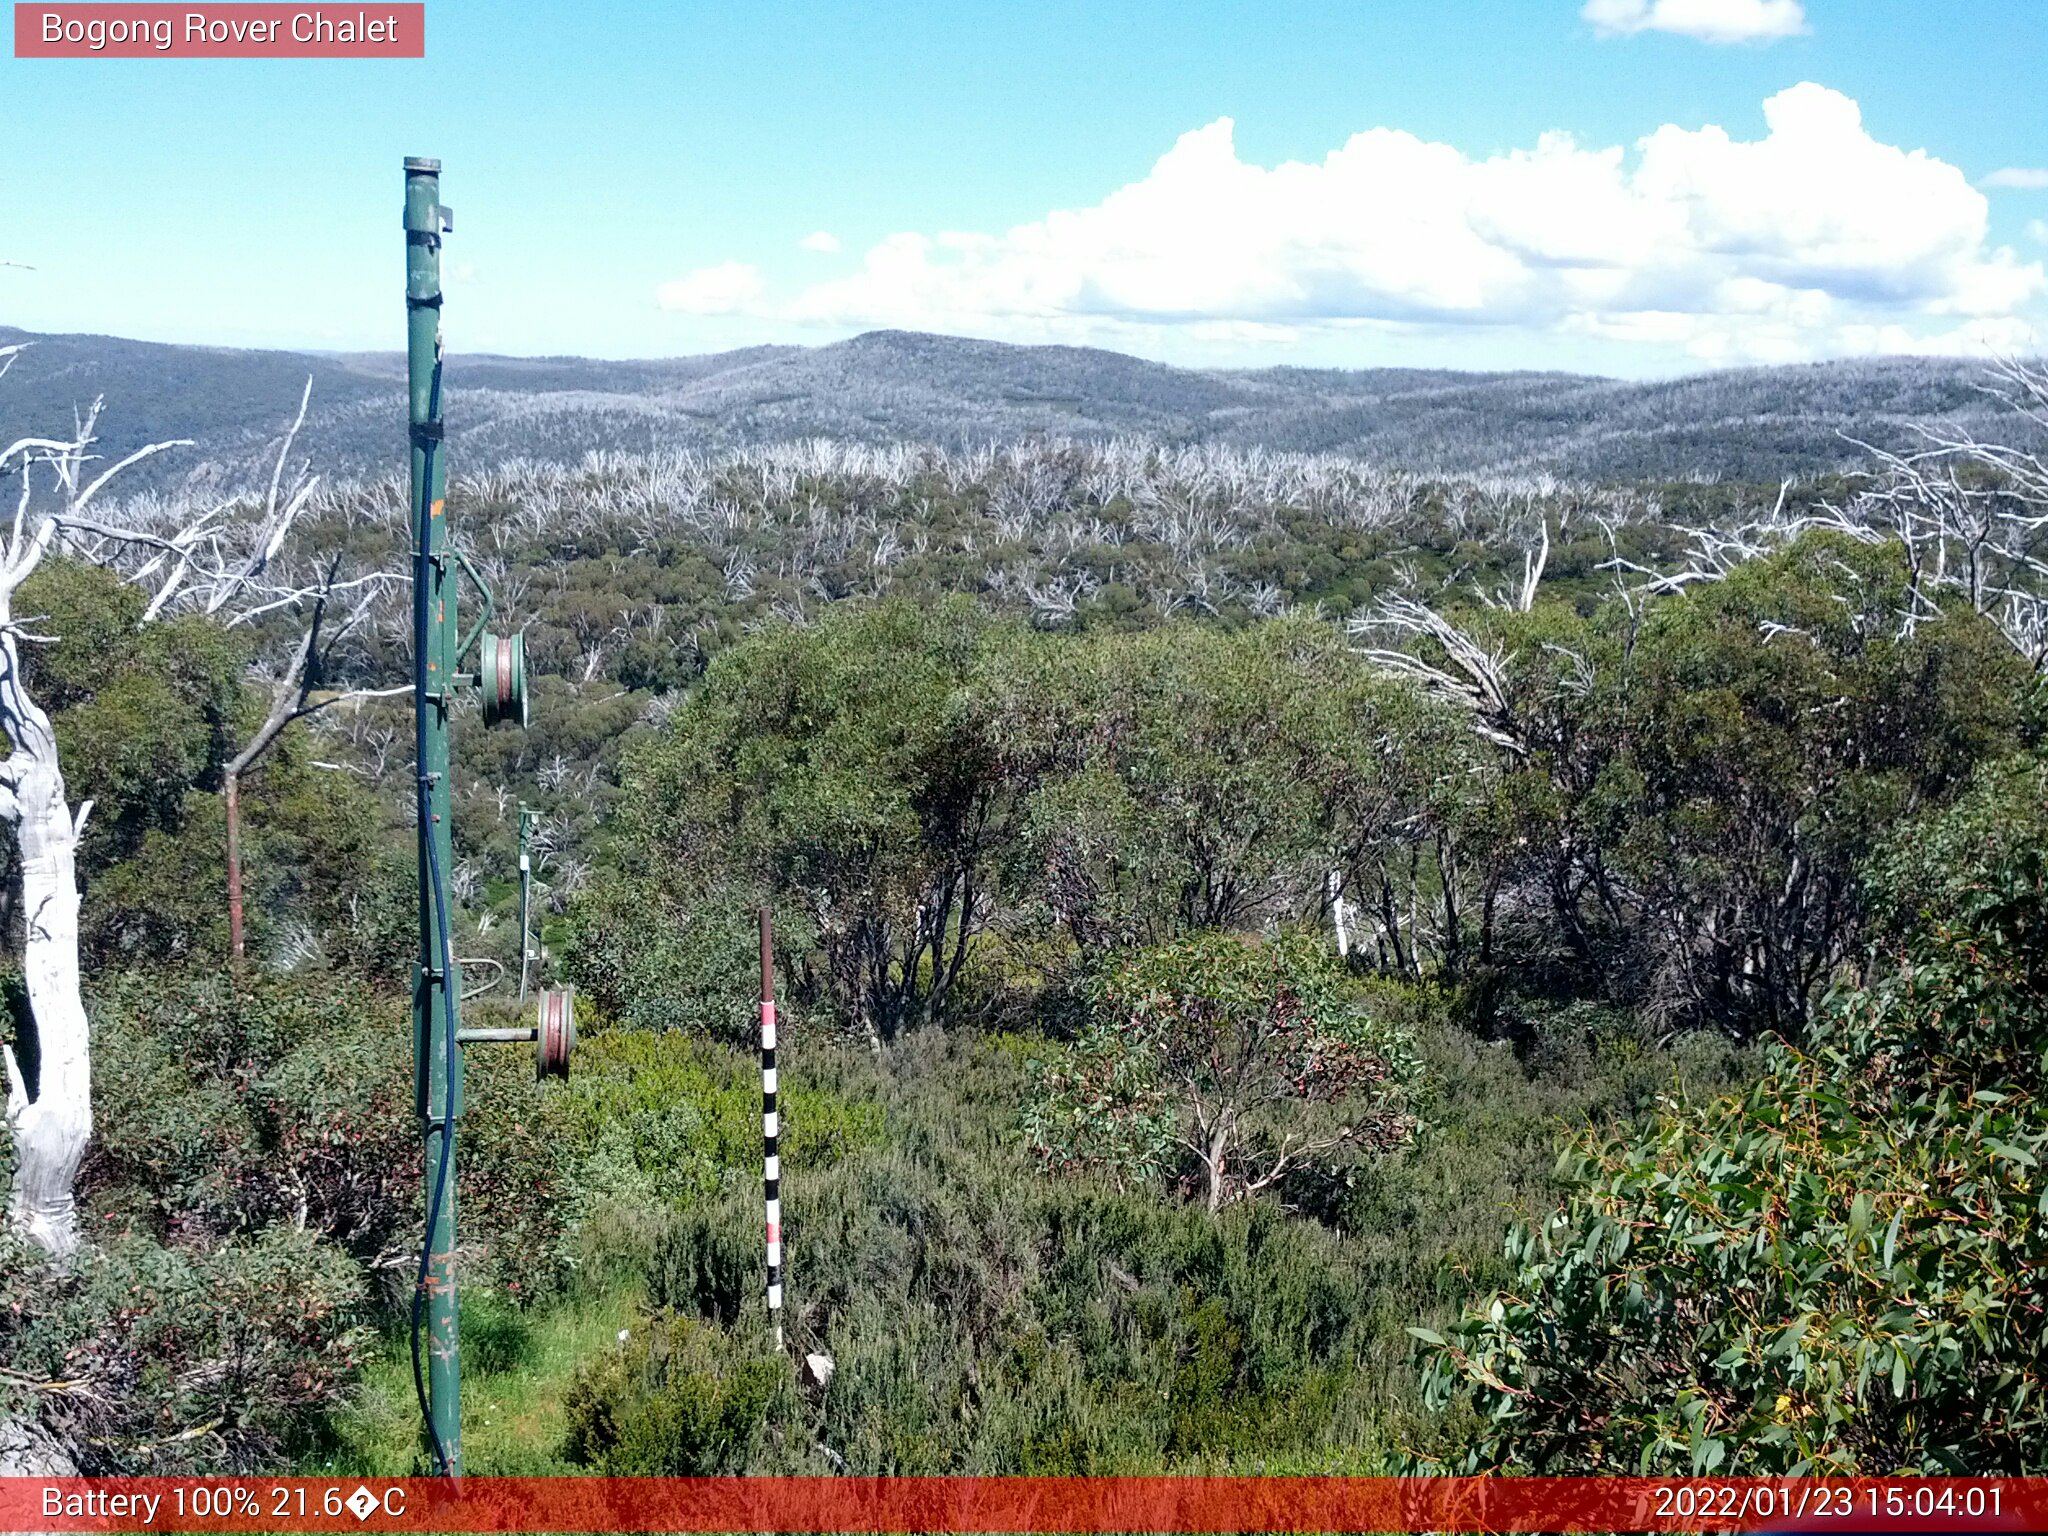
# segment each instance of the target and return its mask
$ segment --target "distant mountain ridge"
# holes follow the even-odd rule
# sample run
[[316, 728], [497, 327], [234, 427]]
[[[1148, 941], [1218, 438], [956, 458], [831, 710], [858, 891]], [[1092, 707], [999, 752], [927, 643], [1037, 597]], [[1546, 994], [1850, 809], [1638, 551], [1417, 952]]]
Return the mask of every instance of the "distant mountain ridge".
[[[1167, 442], [1337, 453], [1413, 470], [1535, 473], [1599, 480], [1676, 480], [1697, 476], [1767, 482], [1855, 462], [1854, 439], [1895, 446], [1910, 442], [1916, 421], [1988, 430], [1997, 409], [1981, 392], [1986, 365], [1962, 359], [1891, 359], [1728, 370], [1647, 384], [1563, 373], [1374, 369], [1188, 370], [1099, 349], [1011, 344], [881, 330], [817, 348], [770, 346], [659, 361], [451, 355], [447, 363], [449, 439], [457, 464], [520, 458], [574, 462], [591, 450], [711, 449], [799, 437], [969, 445], [1038, 436], [1147, 436]], [[103, 449], [118, 454], [156, 437], [195, 438], [193, 451], [152, 461], [162, 479], [211, 479], [248, 466], [288, 420], [310, 373], [314, 400], [301, 445], [327, 476], [377, 475], [403, 462], [403, 356], [245, 350], [160, 344], [88, 335], [36, 335], [0, 326], [0, 342], [33, 341], [0, 388], [0, 435], [47, 431], [104, 393]]]

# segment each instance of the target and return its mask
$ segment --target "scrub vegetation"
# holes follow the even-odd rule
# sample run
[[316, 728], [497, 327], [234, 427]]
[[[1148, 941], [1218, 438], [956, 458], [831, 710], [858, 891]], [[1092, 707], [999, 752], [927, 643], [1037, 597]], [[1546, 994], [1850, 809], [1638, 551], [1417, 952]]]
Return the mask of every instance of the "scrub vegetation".
[[[2043, 1472], [2045, 1120], [2044, 741], [2040, 375], [2019, 371], [2001, 421], [2015, 453], [1952, 441], [1785, 483], [1427, 474], [1259, 449], [1045, 440], [983, 450], [817, 443], [486, 466], [454, 488], [450, 514], [537, 669], [529, 733], [458, 719], [455, 884], [471, 1024], [515, 1023], [517, 805], [532, 804], [545, 979], [576, 986], [582, 1036], [568, 1084], [537, 1085], [523, 1051], [470, 1049], [460, 1172], [472, 1472], [1923, 1471]], [[147, 623], [148, 557], [64, 544], [17, 593], [27, 682], [51, 716], [72, 798], [95, 801], [77, 845], [96, 1120], [79, 1181], [84, 1243], [67, 1267], [13, 1237], [0, 1244], [0, 1420], [93, 1472], [420, 1467], [403, 1327], [422, 1212], [405, 991], [414, 946], [410, 744], [406, 644], [402, 492], [355, 482], [315, 494], [292, 536], [354, 599], [304, 696], [349, 695], [281, 736], [239, 781], [246, 955], [228, 934], [224, 773], [273, 705], [298, 613], [230, 622], [173, 602]], [[781, 966], [787, 1354], [775, 1353], [763, 1303], [753, 912], [774, 908]], [[7, 1026], [27, 1088], [36, 1067], [11, 894]], [[100, 513], [130, 529], [179, 528], [192, 506], [166, 490]]]

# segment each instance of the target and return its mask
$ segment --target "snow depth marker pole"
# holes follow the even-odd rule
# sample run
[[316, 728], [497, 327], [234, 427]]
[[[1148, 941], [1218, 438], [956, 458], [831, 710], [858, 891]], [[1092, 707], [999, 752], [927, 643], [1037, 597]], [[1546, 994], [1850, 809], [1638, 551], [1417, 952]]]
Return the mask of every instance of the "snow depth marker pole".
[[760, 1045], [763, 1095], [764, 1195], [767, 1278], [766, 1296], [777, 1352], [783, 1349], [781, 1260], [782, 1256], [780, 1199], [779, 1136], [776, 1007], [774, 997], [772, 921], [770, 909], [764, 906], [759, 913], [761, 983], [760, 1002]]

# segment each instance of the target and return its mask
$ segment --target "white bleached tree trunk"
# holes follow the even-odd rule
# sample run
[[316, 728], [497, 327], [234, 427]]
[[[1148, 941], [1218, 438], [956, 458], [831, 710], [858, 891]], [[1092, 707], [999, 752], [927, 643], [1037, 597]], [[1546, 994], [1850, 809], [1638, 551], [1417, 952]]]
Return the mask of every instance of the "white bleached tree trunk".
[[[80, 1245], [74, 1184], [92, 1130], [90, 1041], [80, 976], [77, 846], [92, 804], [70, 807], [51, 719], [28, 691], [21, 667], [22, 645], [56, 638], [31, 633], [34, 617], [16, 614], [17, 592], [53, 549], [118, 570], [126, 580], [154, 588], [142, 622], [149, 623], [180, 604], [234, 626], [284, 611], [309, 612], [263, 728], [232, 764], [231, 783], [271, 746], [284, 727], [362, 689], [313, 697], [320, 667], [339, 638], [364, 618], [367, 602], [395, 579], [381, 571], [340, 581], [332, 559], [308, 581], [281, 580], [273, 566], [315, 486], [304, 474], [282, 495], [288, 459], [310, 399], [311, 380], [284, 441], [267, 495], [252, 505], [238, 497], [199, 512], [180, 502], [156, 509], [155, 526], [110, 525], [88, 515], [99, 493], [124, 469], [183, 440], [152, 443], [87, 479], [99, 407], [96, 401], [70, 439], [24, 438], [0, 449], [0, 485], [16, 474], [21, 483], [0, 559], [0, 726], [9, 754], [0, 761], [0, 820], [12, 831], [20, 857], [23, 964], [30, 1016], [26, 1038], [5, 1050], [6, 1112], [17, 1158], [7, 1213], [10, 1228], [65, 1266]], [[359, 601], [354, 613], [322, 630], [330, 603], [345, 592]], [[0, 376], [23, 347], [0, 347]]]
[[24, 921], [23, 966], [34, 1037], [32, 1052], [5, 1048], [8, 1117], [17, 1163], [9, 1203], [9, 1226], [61, 1262], [69, 1260], [79, 1244], [74, 1182], [92, 1128], [88, 1026], [80, 988], [78, 936], [80, 898], [76, 872], [76, 843], [91, 804], [70, 808], [50, 720], [22, 686], [18, 638], [11, 608], [20, 577], [11, 568], [0, 582], [0, 721], [13, 747], [0, 769], [0, 817], [11, 826], [19, 848]]
[[[74, 1182], [92, 1128], [89, 1030], [80, 987], [77, 842], [92, 806], [69, 804], [52, 721], [26, 689], [20, 647], [38, 639], [15, 611], [17, 593], [65, 530], [122, 469], [174, 443], [151, 444], [85, 482], [98, 406], [70, 440], [22, 438], [0, 450], [0, 476], [19, 474], [21, 485], [0, 568], [0, 727], [10, 751], [0, 763], [0, 820], [12, 830], [20, 857], [23, 968], [30, 1013], [28, 1037], [2, 1051], [7, 1089], [6, 1112], [16, 1155], [8, 1209], [9, 1226], [64, 1265], [79, 1246]], [[40, 469], [56, 493], [44, 507], [33, 507], [33, 480]], [[0, 375], [22, 348], [0, 348]]]
[[[92, 1129], [90, 1038], [80, 976], [77, 846], [92, 805], [69, 803], [52, 720], [28, 690], [22, 667], [22, 646], [52, 638], [31, 633], [34, 617], [16, 613], [18, 592], [54, 547], [114, 565], [122, 552], [143, 551], [149, 562], [129, 579], [164, 573], [145, 618], [158, 617], [182, 586], [208, 589], [191, 595], [205, 611], [216, 612], [257, 585], [311, 491], [309, 484], [280, 507], [275, 479], [249, 554], [226, 560], [219, 523], [226, 503], [163, 535], [140, 529], [108, 527], [87, 517], [99, 493], [128, 466], [183, 441], [153, 443], [87, 478], [99, 407], [97, 401], [69, 439], [24, 437], [0, 449], [0, 483], [18, 475], [19, 489], [0, 559], [0, 728], [8, 753], [0, 762], [0, 819], [13, 833], [20, 861], [23, 965], [29, 1017], [21, 1040], [0, 1050], [6, 1078], [6, 1114], [16, 1157], [8, 1208], [8, 1226], [64, 1266], [80, 1245], [74, 1184]], [[0, 347], [0, 376], [23, 346]], [[264, 593], [269, 604], [296, 596]]]

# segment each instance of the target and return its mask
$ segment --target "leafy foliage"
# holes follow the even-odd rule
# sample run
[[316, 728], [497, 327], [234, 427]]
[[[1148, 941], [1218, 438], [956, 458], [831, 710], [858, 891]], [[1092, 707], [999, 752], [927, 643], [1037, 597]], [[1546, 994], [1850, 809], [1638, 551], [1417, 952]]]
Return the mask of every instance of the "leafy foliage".
[[[1437, 1403], [1468, 1397], [1480, 1418], [1461, 1465], [1572, 1471], [2038, 1473], [2048, 1432], [2041, 1331], [2048, 1133], [2041, 1106], [2048, 1065], [2048, 940], [2042, 926], [2048, 869], [2024, 825], [2039, 806], [2019, 802], [2011, 826], [1965, 873], [1951, 871], [1903, 955], [1872, 982], [1833, 997], [1806, 1048], [1776, 1047], [1768, 1074], [1746, 1093], [1694, 1107], [1673, 1103], [1648, 1137], [1579, 1145], [1570, 1168], [1579, 1193], [1550, 1221], [1510, 1238], [1516, 1281], [1445, 1336], [1418, 1330], [1431, 1348], [1425, 1386]], [[1935, 845], [1953, 844], [1953, 822], [1984, 824], [1973, 806], [1936, 829]], [[2025, 772], [1994, 777], [1993, 786], [2037, 781]]]
[[794, 1395], [786, 1363], [765, 1350], [735, 1360], [731, 1343], [689, 1321], [656, 1318], [638, 1336], [597, 1363], [573, 1385], [566, 1404], [570, 1426], [566, 1448], [569, 1458], [613, 1476], [706, 1476], [744, 1471], [762, 1441], [768, 1412]]
[[[350, 979], [323, 975], [198, 970], [151, 977], [118, 975], [92, 998], [96, 1058], [105, 1073], [83, 1185], [104, 1229], [176, 1244], [214, 1245], [281, 1225], [315, 1233], [364, 1263], [383, 1267], [412, 1246], [419, 1216], [418, 1129], [410, 1092], [410, 1043], [401, 999], [366, 992]], [[472, 1052], [467, 1061], [465, 1219], [498, 1262], [531, 1285], [550, 1266], [561, 1138], [526, 1063], [505, 1053]]]
[[[620, 836], [635, 872], [664, 871], [686, 891], [714, 892], [723, 886], [775, 896], [802, 920], [815, 946], [815, 960], [796, 950], [800, 987], [886, 1039], [941, 1009], [986, 911], [982, 887], [1003, 801], [984, 722], [986, 704], [965, 686], [979, 659], [1003, 634], [968, 604], [951, 603], [924, 610], [901, 605], [845, 610], [814, 630], [776, 630], [723, 658], [679, 710], [659, 745], [636, 756]], [[636, 989], [655, 982], [644, 940]], [[599, 987], [619, 988], [600, 972]]]
[[322, 1415], [344, 1401], [368, 1342], [358, 1269], [339, 1250], [291, 1226], [273, 1226], [256, 1236], [212, 1247], [168, 1246], [133, 1237], [94, 1247], [72, 1274], [52, 1277], [44, 1257], [11, 1239], [0, 1240], [0, 1350], [9, 1364], [0, 1373], [0, 1415], [33, 1414], [58, 1435], [87, 1474], [162, 1474], [271, 1469], [318, 1427]]
[[1038, 1154], [1057, 1168], [1103, 1167], [1142, 1179], [1197, 1165], [1209, 1210], [1274, 1186], [1293, 1171], [1348, 1153], [1383, 1150], [1408, 1138], [1414, 1129], [1402, 1099], [1414, 1066], [1410, 1041], [1353, 999], [1317, 945], [1294, 936], [1264, 942], [1213, 932], [1135, 954], [1094, 984], [1094, 1020], [1079, 1042], [1044, 1073], [1027, 1116], [1027, 1131]]

